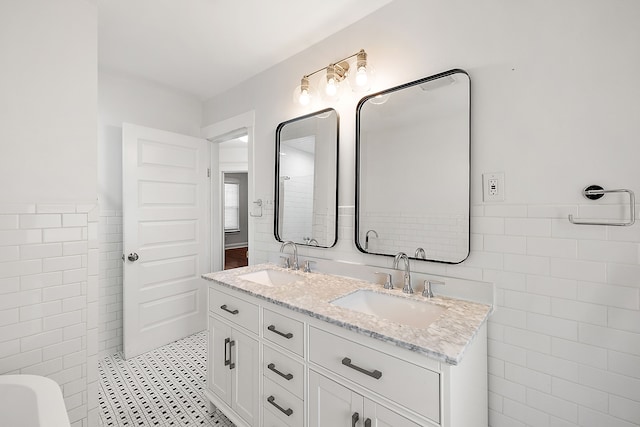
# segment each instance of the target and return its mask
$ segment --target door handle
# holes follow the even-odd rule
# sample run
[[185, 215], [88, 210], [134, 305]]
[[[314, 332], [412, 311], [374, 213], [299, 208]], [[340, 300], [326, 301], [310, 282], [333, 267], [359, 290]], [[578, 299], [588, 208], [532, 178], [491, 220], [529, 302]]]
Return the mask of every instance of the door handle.
[[127, 257], [128, 260], [132, 262], [134, 262], [138, 260], [139, 258], [138, 254], [134, 252], [135, 253], [130, 253]]
[[231, 361], [231, 359], [230, 354], [228, 357], [227, 354], [228, 345], [230, 342], [230, 338], [226, 338], [224, 342], [224, 365], [226, 366], [230, 365]]
[[352, 416], [352, 427], [356, 427], [356, 425], [359, 419], [359, 413], [355, 412]]
[[229, 369], [232, 370], [235, 368], [235, 363], [232, 362], [233, 352], [233, 348], [235, 344], [235, 340], [233, 340], [229, 342]]

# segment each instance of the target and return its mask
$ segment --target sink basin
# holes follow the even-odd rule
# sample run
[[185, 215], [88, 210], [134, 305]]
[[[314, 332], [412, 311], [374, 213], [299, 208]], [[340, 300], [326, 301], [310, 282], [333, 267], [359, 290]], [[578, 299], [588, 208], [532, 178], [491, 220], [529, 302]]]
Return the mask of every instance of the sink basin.
[[301, 280], [300, 276], [277, 270], [262, 270], [238, 276], [238, 278], [242, 279], [266, 286], [273, 286], [286, 285]]
[[376, 292], [368, 290], [360, 290], [339, 298], [333, 301], [331, 304], [359, 312], [376, 316], [397, 323], [420, 328], [426, 328], [446, 311], [446, 308], [434, 304]]

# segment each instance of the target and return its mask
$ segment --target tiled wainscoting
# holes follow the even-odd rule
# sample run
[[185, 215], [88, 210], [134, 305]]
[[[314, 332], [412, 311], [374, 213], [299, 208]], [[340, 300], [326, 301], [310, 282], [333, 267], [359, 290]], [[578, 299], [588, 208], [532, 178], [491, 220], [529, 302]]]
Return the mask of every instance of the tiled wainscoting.
[[122, 322], [123, 314], [122, 296], [123, 292], [123, 264], [121, 258], [123, 251], [122, 212], [113, 210], [102, 210], [99, 215], [98, 232], [100, 261], [99, 266], [99, 297], [98, 346], [100, 358], [112, 355], [122, 350], [123, 340]]
[[119, 353], [102, 359], [99, 366], [101, 379], [99, 393], [100, 416], [101, 426], [108, 427], [143, 426], [174, 427], [194, 426], [217, 427], [235, 427], [219, 410], [210, 411], [210, 405], [204, 394], [206, 371], [207, 336], [205, 331], [167, 345], [125, 361]]
[[95, 203], [59, 204], [0, 204], [0, 374], [16, 373], [44, 375], [61, 384], [72, 427], [94, 427], [98, 420], [97, 390], [98, 384], [97, 332], [98, 326], [97, 304], [98, 298], [98, 210]]
[[[496, 310], [489, 322], [489, 351], [490, 426], [495, 427], [547, 426], [552, 427], [638, 427], [640, 419], [640, 220], [630, 227], [581, 226], [568, 223], [567, 214], [586, 219], [620, 219], [628, 212], [628, 206], [589, 202], [584, 205], [509, 205], [504, 203], [473, 206], [471, 224], [471, 256], [460, 265], [447, 265], [412, 261], [412, 270], [496, 283]], [[341, 207], [339, 211], [339, 242], [333, 249], [299, 248], [300, 255], [389, 267], [392, 259], [366, 255], [357, 251], [353, 242], [353, 207]], [[280, 248], [273, 238], [273, 201], [264, 195], [265, 215], [255, 221], [256, 238], [253, 263], [265, 262]]]

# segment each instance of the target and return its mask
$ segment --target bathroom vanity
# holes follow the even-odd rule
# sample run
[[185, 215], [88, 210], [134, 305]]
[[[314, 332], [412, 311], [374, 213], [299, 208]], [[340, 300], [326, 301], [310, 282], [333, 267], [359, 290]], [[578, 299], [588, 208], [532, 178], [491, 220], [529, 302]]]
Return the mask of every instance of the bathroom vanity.
[[251, 426], [330, 427], [343, 426], [362, 427], [403, 426], [487, 427], [487, 367], [486, 320], [492, 308], [488, 305], [438, 296], [428, 299], [418, 294], [406, 295], [399, 290], [384, 290], [382, 286], [360, 280], [326, 274], [287, 270], [269, 263], [203, 275], [211, 282], [208, 287], [209, 351], [206, 397], [239, 427]]

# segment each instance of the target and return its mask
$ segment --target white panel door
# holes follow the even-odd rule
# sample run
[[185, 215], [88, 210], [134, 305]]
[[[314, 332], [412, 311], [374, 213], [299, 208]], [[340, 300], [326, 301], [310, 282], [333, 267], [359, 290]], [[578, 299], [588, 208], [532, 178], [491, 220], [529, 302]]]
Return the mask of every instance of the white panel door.
[[319, 374], [312, 370], [309, 370], [309, 427], [332, 427], [356, 425], [363, 419], [364, 400], [362, 396], [343, 386]]
[[210, 267], [209, 245], [210, 213], [208, 170], [210, 159], [209, 142], [202, 139], [129, 124], [123, 124], [123, 198], [124, 266], [123, 270], [124, 344], [124, 357], [129, 358], [202, 330], [206, 329], [206, 285], [200, 274], [208, 272]]

